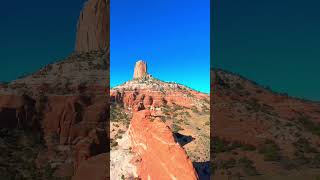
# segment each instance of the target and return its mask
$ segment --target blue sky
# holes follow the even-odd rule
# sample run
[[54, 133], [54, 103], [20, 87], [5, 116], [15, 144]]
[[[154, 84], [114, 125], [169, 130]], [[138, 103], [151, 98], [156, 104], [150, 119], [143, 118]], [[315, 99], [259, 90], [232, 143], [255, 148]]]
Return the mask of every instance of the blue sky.
[[265, 86], [269, 86], [275, 91], [287, 93], [292, 96], [295, 96], [320, 101], [320, 85], [319, 81], [320, 73], [319, 69], [320, 65], [320, 25], [319, 21], [320, 17], [319, 11], [320, 1], [309, 0], [305, 1], [291, 0], [270, 0], [266, 1], [258, 0], [218, 0], [213, 4], [212, 32], [212, 59], [211, 63], [212, 67], [219, 67], [240, 74]]
[[0, 81], [10, 81], [15, 79], [19, 76], [33, 72], [47, 64], [64, 58], [73, 52], [77, 21], [85, 0], [57, 0], [53, 1], [33, 0], [31, 1], [5, 1], [1, 2], [0, 11], [0, 20], [1, 24], [0, 33]]
[[174, 81], [183, 84], [200, 91], [208, 93], [210, 88], [210, 4], [210, 0], [204, 0], [200, 1], [196, 0], [156, 0], [152, 1], [148, 0], [125, 0], [119, 1], [111, 1], [111, 35], [110, 65], [111, 87], [132, 79], [135, 62], [140, 59], [145, 60], [148, 65], [148, 70], [153, 76], [165, 81]]

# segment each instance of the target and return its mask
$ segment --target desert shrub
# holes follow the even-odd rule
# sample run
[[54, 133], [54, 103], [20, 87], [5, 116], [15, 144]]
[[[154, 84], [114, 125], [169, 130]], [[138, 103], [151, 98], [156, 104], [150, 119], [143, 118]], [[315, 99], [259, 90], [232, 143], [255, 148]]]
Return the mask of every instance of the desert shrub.
[[119, 129], [118, 133], [120, 134], [124, 134], [126, 132], [121, 129]]
[[293, 163], [297, 166], [299, 166], [304, 165], [309, 163], [309, 159], [305, 156], [303, 152], [299, 151], [295, 151], [294, 156], [295, 154], [295, 158], [293, 159]]
[[190, 124], [187, 119], [186, 121], [185, 119], [184, 124], [186, 125], [190, 125]]
[[241, 150], [246, 151], [255, 151], [256, 149], [256, 147], [252, 145], [246, 144], [242, 144], [240, 148]]
[[110, 121], [113, 122], [122, 122], [126, 124], [129, 124], [130, 120], [128, 115], [125, 111], [124, 113], [124, 109], [119, 106], [120, 105], [112, 104], [110, 108]]
[[178, 111], [183, 109], [182, 106], [178, 105], [174, 103], [173, 106], [173, 111]]
[[166, 122], [166, 117], [165, 116], [161, 116], [160, 118], [162, 122]]
[[44, 175], [45, 179], [53, 179], [53, 175], [55, 171], [55, 169], [51, 167], [49, 163], [44, 167]]
[[187, 117], [191, 117], [190, 113], [187, 111], [185, 111], [185, 116]]
[[112, 139], [110, 139], [110, 145], [111, 147], [115, 147], [118, 146], [118, 142], [116, 140]]
[[261, 106], [258, 101], [258, 100], [254, 98], [251, 98], [246, 102], [248, 106], [247, 109], [250, 110], [254, 111], [255, 112], [259, 112], [261, 110]]
[[206, 126], [210, 126], [210, 121], [208, 121], [206, 122], [205, 123]]
[[279, 147], [274, 141], [270, 140], [266, 140], [264, 144], [263, 144], [261, 148], [260, 146], [259, 153], [260, 153], [264, 155], [264, 160], [267, 161], [279, 161], [281, 157], [280, 154], [280, 149]]
[[309, 117], [305, 116], [300, 116], [298, 119], [298, 121], [302, 124], [305, 129], [309, 131], [313, 134], [320, 136], [320, 123], [316, 123], [310, 120]]
[[230, 158], [229, 160], [225, 161], [224, 160], [221, 164], [221, 167], [219, 168], [223, 169], [227, 169], [232, 168], [236, 166], [237, 162], [234, 158]]
[[244, 173], [249, 176], [253, 176], [258, 175], [258, 172], [254, 166], [253, 162], [249, 159], [247, 157], [243, 157], [239, 159], [238, 162], [240, 166], [241, 166]]
[[193, 113], [199, 113], [199, 110], [196, 108], [198, 107], [192, 106], [191, 109]]
[[219, 138], [220, 137], [215, 137], [213, 140], [213, 147], [214, 153], [219, 153], [226, 152], [232, 150], [231, 146], [230, 148], [230, 143], [224, 140]]
[[237, 90], [241, 90], [245, 88], [239, 83], [237, 83], [236, 82], [235, 87]]
[[176, 133], [180, 131], [184, 129], [178, 125], [174, 124], [172, 126], [172, 130], [175, 134]]
[[211, 111], [210, 110], [206, 105], [202, 105], [202, 107], [201, 108], [203, 113], [207, 113]]
[[315, 153], [315, 157], [314, 155], [312, 159], [311, 158], [310, 166], [313, 168], [319, 168], [320, 166], [320, 155], [318, 152], [316, 155]]
[[162, 110], [161, 108], [162, 112], [166, 115], [169, 115], [170, 113], [170, 108], [168, 107], [169, 106], [165, 104], [162, 108]]
[[294, 143], [293, 144], [298, 151], [305, 153], [317, 153], [317, 149], [316, 149], [313, 147], [312, 147], [310, 143], [307, 139], [303, 138], [300, 138]]

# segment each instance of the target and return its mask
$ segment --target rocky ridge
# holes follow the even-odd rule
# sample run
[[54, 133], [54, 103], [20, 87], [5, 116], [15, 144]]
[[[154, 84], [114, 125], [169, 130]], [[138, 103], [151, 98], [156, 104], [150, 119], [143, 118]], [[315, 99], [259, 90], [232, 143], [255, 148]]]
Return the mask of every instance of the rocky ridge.
[[283, 93], [276, 93], [269, 89], [259, 85], [241, 76], [222, 70], [216, 70], [211, 72], [213, 81], [211, 98], [212, 135], [213, 159], [212, 166], [214, 167], [213, 178], [219, 179], [242, 178], [255, 180], [264, 179], [286, 179], [289, 177], [303, 178], [304, 177], [315, 178], [318, 176], [312, 171], [319, 171], [320, 165], [319, 161], [320, 153], [319, 145], [320, 141], [319, 135], [320, 123], [319, 103], [291, 97]]

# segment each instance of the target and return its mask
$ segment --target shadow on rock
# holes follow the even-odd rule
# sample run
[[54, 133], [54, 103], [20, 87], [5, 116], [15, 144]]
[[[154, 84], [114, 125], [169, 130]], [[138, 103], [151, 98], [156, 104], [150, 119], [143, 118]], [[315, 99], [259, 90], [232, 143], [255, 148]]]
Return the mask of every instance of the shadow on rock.
[[193, 136], [188, 136], [181, 134], [177, 132], [178, 133], [174, 133], [174, 135], [176, 142], [177, 142], [181, 145], [179, 146], [183, 146], [189, 143], [195, 139], [196, 138], [191, 137]]
[[193, 162], [193, 166], [194, 166], [198, 174], [199, 178], [199, 180], [210, 180], [210, 161], [205, 161], [207, 162]]

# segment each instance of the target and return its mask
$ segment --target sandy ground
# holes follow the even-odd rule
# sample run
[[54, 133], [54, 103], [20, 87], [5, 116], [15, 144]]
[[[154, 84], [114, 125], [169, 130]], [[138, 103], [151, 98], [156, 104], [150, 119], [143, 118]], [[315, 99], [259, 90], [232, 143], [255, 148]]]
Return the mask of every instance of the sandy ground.
[[130, 151], [131, 144], [129, 136], [127, 131], [122, 137], [121, 139], [117, 139], [118, 145], [115, 150], [111, 150], [110, 157], [110, 179], [113, 180], [119, 180], [123, 178], [124, 177], [127, 179], [134, 179], [134, 177], [137, 177], [137, 170], [135, 166], [131, 164], [131, 160], [133, 159], [133, 155]]

